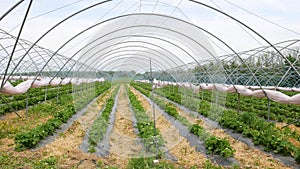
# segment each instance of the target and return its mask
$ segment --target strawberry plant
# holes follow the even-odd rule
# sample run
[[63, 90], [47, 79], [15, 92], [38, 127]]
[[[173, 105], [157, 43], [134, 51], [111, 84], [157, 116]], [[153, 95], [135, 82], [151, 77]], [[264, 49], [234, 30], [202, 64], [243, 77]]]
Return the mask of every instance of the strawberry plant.
[[113, 92], [111, 96], [107, 100], [105, 107], [101, 113], [101, 115], [97, 117], [90, 129], [89, 133], [88, 134], [88, 140], [90, 144], [89, 148], [89, 152], [93, 153], [94, 151], [95, 153], [95, 147], [99, 141], [103, 140], [104, 137], [106, 133], [108, 125], [109, 125], [109, 117], [111, 113], [115, 102], [115, 98], [119, 89], [119, 87], [117, 87]]
[[[160, 107], [165, 110], [166, 114], [167, 113], [179, 121], [184, 125], [189, 127], [191, 133], [195, 134], [197, 136], [202, 140], [205, 140], [205, 145], [208, 150], [208, 153], [218, 154], [225, 158], [232, 157], [235, 151], [230, 145], [230, 144], [227, 140], [212, 136], [202, 127], [197, 124], [192, 124], [184, 117], [180, 116], [174, 105], [170, 103], [165, 104], [165, 101], [157, 97], [154, 97], [154, 102]], [[144, 90], [140, 87], [135, 86], [137, 90], [142, 91]], [[173, 95], [174, 98], [177, 95]]]
[[[134, 112], [134, 115], [137, 120], [137, 127], [139, 131], [139, 132], [138, 136], [143, 139], [143, 144], [146, 149], [146, 152], [157, 153], [160, 155], [162, 154], [162, 147], [164, 143], [164, 141], [158, 129], [154, 128], [154, 124], [152, 120], [148, 117], [144, 108], [142, 104], [139, 100], [138, 101], [134, 93], [128, 89], [127, 90], [127, 91], [132, 108]], [[155, 135], [154, 133], [154, 129], [156, 130]]]
[[[16, 134], [14, 140], [16, 144], [15, 150], [20, 151], [27, 149], [36, 147], [40, 141], [48, 136], [53, 134], [55, 131], [57, 129], [64, 123], [68, 121], [68, 119], [72, 117], [76, 112], [73, 104], [73, 100], [71, 95], [70, 94], [68, 95], [64, 95], [60, 97], [59, 105], [55, 104], [43, 104], [39, 106], [36, 107], [39, 109], [33, 108], [41, 112], [42, 113], [46, 113], [42, 111], [44, 111], [53, 113], [53, 118], [50, 119], [46, 122], [37, 126], [34, 128], [28, 131], [21, 133]], [[95, 95], [89, 95], [90, 92], [87, 90], [85, 95], [86, 97], [81, 98], [82, 102], [82, 108], [88, 104], [94, 96]], [[57, 107], [62, 107], [62, 109], [57, 112], [51, 112]], [[43, 109], [43, 106], [47, 106], [45, 107]]]
[[227, 140], [218, 138], [214, 136], [211, 136], [205, 140], [205, 145], [209, 153], [215, 154], [219, 154], [224, 157], [226, 158], [228, 157], [232, 157], [235, 151], [230, 145], [229, 141]]

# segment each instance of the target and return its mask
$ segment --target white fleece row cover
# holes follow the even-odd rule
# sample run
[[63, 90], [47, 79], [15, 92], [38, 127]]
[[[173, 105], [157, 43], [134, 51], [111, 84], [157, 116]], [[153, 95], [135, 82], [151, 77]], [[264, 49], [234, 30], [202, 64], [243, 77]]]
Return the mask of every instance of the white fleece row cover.
[[[289, 96], [277, 90], [285, 91], [289, 91], [300, 92], [300, 88], [287, 88], [281, 87], [265, 86], [261, 87], [255, 86], [231, 85], [223, 84], [206, 84], [202, 83], [197, 86], [193, 84], [187, 82], [183, 83], [170, 82], [154, 80], [154, 85], [153, 87], [157, 88], [162, 87], [168, 85], [174, 85], [178, 86], [185, 87], [192, 89], [196, 92], [198, 92], [201, 90], [213, 90], [222, 92], [237, 93], [238, 93], [244, 96], [252, 96], [260, 98], [265, 97], [269, 98], [271, 100], [279, 103], [288, 104], [293, 104], [300, 105], [300, 93], [293, 96]], [[141, 80], [141, 82], [151, 83], [149, 81], [145, 80]]]
[[[30, 79], [22, 82], [16, 86], [13, 86], [8, 80], [0, 90], [1, 95], [2, 94], [13, 95], [23, 94], [27, 92], [30, 88], [39, 88], [41, 87], [51, 85], [49, 86], [67, 85], [65, 84], [79, 85], [83, 83], [88, 83], [97, 82], [95, 81], [101, 82], [105, 80], [103, 78], [99, 79], [88, 79], [72, 78], [74, 79], [68, 78], [61, 79], [59, 78], [53, 78], [55, 79], [49, 78], [38, 78], [41, 80], [36, 80]], [[4, 80], [0, 80], [0, 84], [2, 84], [2, 81]]]

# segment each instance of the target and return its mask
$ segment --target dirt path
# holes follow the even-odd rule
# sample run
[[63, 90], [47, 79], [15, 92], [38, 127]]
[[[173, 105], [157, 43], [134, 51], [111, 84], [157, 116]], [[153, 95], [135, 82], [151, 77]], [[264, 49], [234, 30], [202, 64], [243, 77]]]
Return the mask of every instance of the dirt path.
[[[98, 98], [97, 103], [92, 104], [86, 113], [73, 123], [71, 127], [67, 130], [59, 135], [54, 141], [35, 151], [30, 150], [26, 150], [21, 152], [14, 151], [14, 143], [13, 139], [7, 139], [7, 138], [0, 140], [0, 151], [12, 157], [12, 161], [18, 159], [18, 161], [14, 161], [19, 164], [18, 166], [22, 168], [33, 168], [27, 166], [43, 159], [50, 157], [50, 156], [57, 157], [58, 161], [59, 168], [72, 168], [76, 167], [81, 168], [80, 166], [85, 164], [85, 168], [96, 168], [95, 161], [101, 160], [95, 155], [82, 152], [84, 151], [79, 150], [79, 146], [82, 142], [86, 130], [93, 122], [98, 113], [105, 103], [107, 99], [110, 95], [110, 92], [106, 92], [105, 94]], [[27, 119], [24, 123], [20, 122], [20, 125], [17, 125], [17, 127], [22, 127], [22, 125], [26, 125], [25, 122], [31, 124], [30, 127], [35, 126], [46, 120], [42, 118], [40, 120], [37, 116], [32, 119]], [[9, 114], [5, 119], [12, 123], [18, 122], [15, 115]], [[105, 164], [109, 165], [109, 159], [102, 159], [104, 166]], [[88, 163], [91, 166], [86, 166]], [[39, 121], [35, 121], [36, 118]]]
[[236, 151], [234, 154], [235, 159], [239, 161], [241, 168], [266, 168], [287, 169], [290, 167], [287, 167], [277, 160], [275, 159], [270, 155], [264, 153], [258, 149], [251, 147], [248, 146], [244, 143], [233, 138], [227, 134], [226, 134], [224, 130], [215, 128], [194, 117], [188, 113], [182, 110], [177, 107], [176, 109], [181, 116], [186, 117], [188, 121], [192, 123], [196, 123], [203, 127], [212, 134], [218, 137], [227, 139], [230, 143], [230, 144]]
[[[109, 91], [99, 98], [96, 103], [91, 105], [87, 112], [76, 121], [72, 125], [68, 130], [63, 133], [56, 139], [52, 143], [48, 144], [40, 150], [43, 155], [52, 156], [63, 157], [65, 158], [60, 158], [59, 164], [61, 168], [71, 168], [78, 165], [78, 168], [95, 168], [96, 166], [95, 161], [99, 161], [101, 159], [94, 154], [85, 153], [79, 149], [80, 144], [81, 144], [86, 131], [93, 123], [97, 115], [102, 108], [106, 102], [107, 98], [110, 97], [111, 91]], [[108, 161], [103, 163], [109, 163]]]
[[[160, 131], [163, 138], [166, 142], [165, 146], [175, 158], [177, 158], [179, 165], [185, 166], [187, 168], [194, 166], [197, 168], [203, 168], [205, 163], [208, 159], [202, 154], [196, 151], [194, 147], [191, 147], [186, 139], [180, 135], [178, 131], [170, 122], [166, 120], [162, 114], [156, 108], [155, 112], [156, 118], [156, 126]], [[141, 101], [144, 107], [147, 111], [147, 113], [149, 117], [153, 117], [152, 111], [152, 107], [148, 101], [138, 92], [133, 88], [131, 88], [131, 89], [137, 97], [138, 100]]]
[[129, 104], [128, 96], [127, 96], [125, 88], [123, 84], [120, 88], [120, 92], [118, 97], [118, 101], [115, 119], [114, 127], [112, 132], [110, 136], [110, 157], [114, 157], [118, 159], [118, 161], [122, 161], [122, 165], [127, 165], [130, 156], [131, 157], [136, 157], [138, 156], [142, 149], [141, 145], [138, 145], [138, 140], [136, 134], [134, 134], [134, 130], [132, 122], [132, 112], [130, 111]]

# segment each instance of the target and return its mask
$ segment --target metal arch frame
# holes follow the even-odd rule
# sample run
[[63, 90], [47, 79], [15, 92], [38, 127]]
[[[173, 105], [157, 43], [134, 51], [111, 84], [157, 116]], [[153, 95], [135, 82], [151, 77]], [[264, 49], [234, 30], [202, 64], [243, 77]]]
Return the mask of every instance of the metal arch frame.
[[[31, 59], [34, 58], [40, 56], [44, 61], [45, 63], [44, 57], [40, 53], [37, 49], [37, 48], [41, 50], [46, 53], [48, 56], [49, 54], [49, 52], [47, 53], [47, 49], [43, 48], [39, 46], [34, 46], [33, 49], [35, 51], [30, 51], [32, 52], [28, 53], [29, 60], [30, 58], [32, 61], [33, 65], [34, 63], [34, 61]], [[27, 48], [23, 47], [26, 45], [26, 46], [30, 46], [31, 42], [28, 41], [23, 39], [19, 39], [18, 44], [23, 48], [15, 50], [15, 52], [26, 51]], [[8, 37], [4, 39], [13, 39], [17, 38], [7, 33], [6, 34]], [[11, 46], [6, 46], [6, 48], [9, 48], [13, 46], [14, 45], [9, 45]], [[36, 56], [31, 56], [29, 55], [33, 53], [34, 54], [36, 54]], [[38, 66], [35, 66], [38, 72], [39, 69]], [[59, 68], [59, 64], [54, 60], [58, 66]], [[22, 57], [21, 55], [20, 57], [19, 55], [18, 59]], [[27, 57], [25, 56], [23, 56], [23, 57]], [[25, 61], [28, 62], [28, 60]], [[25, 64], [24, 62], [23, 66]], [[51, 69], [52, 68], [48, 69], [51, 70]], [[15, 69], [17, 68], [16, 66]]]
[[[173, 45], [174, 46], [180, 49], [182, 50], [180, 51], [182, 51], [188, 55], [196, 61], [196, 60], [191, 54], [181, 47], [176, 44], [174, 44], [174, 43], [167, 40], [165, 40], [161, 38], [149, 36], [143, 35], [124, 35], [126, 36], [121, 36], [112, 38], [106, 41], [102, 42], [102, 44], [110, 41], [113, 40], [126, 37], [137, 37], [148, 38], [152, 38], [158, 40], [160, 40]], [[121, 42], [121, 43], [136, 42], [141, 42], [143, 41], [132, 40], [134, 41], [129, 41]], [[112, 45], [120, 44], [120, 43], [116, 43]], [[104, 47], [107, 48], [107, 47], [108, 46]]]
[[10, 66], [11, 61], [12, 61], [15, 50], [18, 44], [19, 39], [23, 30], [26, 20], [26, 19], [28, 15], [33, 2], [33, 0], [30, 0], [26, 10], [25, 15], [22, 21], [19, 32], [18, 33], [16, 40], [15, 40], [13, 48], [8, 60], [8, 64], [6, 66], [3, 77], [3, 81], [1, 83], [1, 88], [3, 87], [6, 82], [9, 78], [8, 76], [7, 80], [5, 79]]
[[[106, 67], [104, 68], [111, 68], [111, 70], [117, 67], [113, 67], [115, 66], [120, 66], [117, 64], [122, 64], [126, 62], [126, 60], [132, 60], [136, 61], [133, 63], [139, 63], [141, 64], [136, 64], [141, 66], [144, 67], [144, 64], [149, 65], [145, 63], [147, 63], [145, 59], [145, 61], [143, 60], [138, 60], [139, 57], [129, 57], [127, 58], [122, 58], [117, 60], [115, 65], [113, 65], [110, 67], [109, 67], [110, 65], [109, 65]], [[164, 67], [160, 66], [160, 64], [155, 63], [157, 70], [159, 70], [159, 69]], [[102, 71], [110, 71], [109, 69], [107, 70], [102, 69], [104, 70]], [[148, 60], [148, 57], [146, 56], [143, 57], [147, 57]]]
[[195, 0], [189, 0], [189, 1], [203, 6], [213, 10], [225, 16], [230, 18], [231, 19], [232, 19], [248, 29], [252, 32], [254, 33], [262, 39], [267, 43], [277, 52], [286, 60], [298, 75], [299, 76], [300, 76], [299, 72], [297, 70], [283, 54], [270, 42], [264, 37], [253, 29], [244, 23], [232, 16], [226, 13], [211, 6], [197, 1]]
[[[164, 49], [165, 48], [162, 48], [159, 46], [155, 44], [149, 42], [139, 41], [134, 41], [136, 42], [148, 44], [155, 46], [160, 48], [168, 53], [172, 53], [170, 54], [173, 55], [175, 54], [171, 54], [173, 53], [169, 51]], [[120, 42], [121, 45], [123, 43], [126, 44], [126, 42]], [[113, 44], [108, 47], [110, 47], [116, 45], [114, 44]], [[92, 62], [94, 63], [97, 61], [95, 60]], [[144, 47], [142, 46], [137, 46], [140, 47]], [[159, 53], [161, 52], [155, 51]], [[178, 64], [176, 63], [175, 63], [176, 65]], [[129, 46], [130, 47], [133, 45]], [[106, 48], [108, 48], [107, 46]], [[183, 61], [182, 63], [184, 63]], [[136, 45], [135, 46], [136, 48]]]
[[[182, 34], [182, 33], [175, 30], [163, 27], [151, 25], [135, 25], [133, 26], [123, 27], [121, 28], [108, 33], [100, 37], [101, 38], [102, 38], [108, 35], [124, 30], [134, 28], [144, 27], [149, 28], [147, 27], [154, 28], [163, 29], [169, 31], [180, 35], [186, 37], [186, 38], [191, 40], [200, 46], [212, 56], [217, 60], [218, 59], [214, 57], [212, 53], [201, 44], [199, 43], [195, 40], [190, 37], [185, 35], [186, 34]], [[92, 43], [95, 41], [91, 42]]]
[[[251, 52], [255, 52], [251, 54], [248, 55], [250, 56], [247, 56], [247, 58], [252, 57], [259, 57], [257, 56], [256, 55], [263, 52], [268, 52], [264, 50], [266, 50], [271, 47], [269, 46], [263, 46], [258, 48], [257, 48], [246, 51], [244, 51], [240, 52], [240, 55], [247, 55], [247, 53]], [[281, 42], [275, 44], [273, 45], [278, 47], [276, 48], [280, 48], [279, 50], [281, 51], [286, 49], [289, 50], [294, 50], [289, 48], [288, 47], [295, 44], [300, 41], [300, 40], [294, 39], [296, 40], [289, 40]], [[227, 55], [227, 59], [228, 58], [230, 58], [230, 60], [236, 59], [235, 58], [235, 57], [231, 55]], [[278, 45], [280, 45], [281, 44], [289, 42], [292, 42], [283, 47]], [[254, 73], [256, 77], [257, 72], [261, 69], [258, 69], [254, 72]], [[246, 84], [250, 83], [251, 79], [248, 79], [248, 83], [247, 81]], [[226, 57], [226, 56], [226, 55], [222, 56], [221, 57], [221, 58], [223, 61], [224, 59], [224, 58], [222, 59], [223, 56], [224, 57]], [[238, 67], [233, 70], [235, 70], [239, 69]], [[280, 83], [279, 83], [275, 86], [279, 86]], [[282, 77], [282, 80], [284, 77], [286, 76]], [[275, 54], [277, 54], [276, 52]], [[233, 71], [232, 73], [234, 73]], [[272, 80], [271, 78], [270, 80]]]
[[[135, 55], [141, 53], [147, 53], [151, 55], [154, 55], [158, 57], [160, 56], [158, 55], [148, 51], [144, 51], [134, 50], [121, 50], [123, 51], [119, 51], [111, 53], [111, 55], [116, 54], [118, 54], [122, 52], [133, 52], [135, 53], [131, 53]], [[163, 60], [167, 65], [168, 63], [171, 68], [171, 65], [169, 63], [170, 62], [168, 62], [163, 59], [161, 59], [165, 57], [163, 57], [161, 58], [159, 59]], [[105, 61], [108, 61], [114, 58], [115, 57], [111, 58], [110, 58], [107, 60]], [[132, 54], [130, 53], [128, 54], [126, 55], [128, 55]], [[102, 69], [100, 68], [99, 68], [100, 70]], [[128, 47], [127, 45], [126, 48]]]
[[[138, 59], [139, 57], [132, 57], [135, 56], [141, 56], [142, 58], [146, 58], [149, 59], [149, 57], [147, 55], [137, 54], [122, 54], [118, 55], [114, 57], [109, 59], [110, 60], [112, 61], [106, 62], [102, 64], [103, 68], [102, 70], [105, 71], [105, 69], [109, 67], [109, 64], [111, 64], [111, 62], [120, 60], [127, 59]], [[163, 70], [164, 67], [163, 66], [159, 66], [162, 64], [157, 64], [155, 63], [157, 66], [158, 70], [161, 70], [159, 69]], [[124, 56], [128, 56], [128, 55], [131, 57], [118, 58]], [[152, 59], [156, 61], [158, 63], [159, 63], [159, 61], [153, 58], [150, 59]], [[113, 59], [118, 59], [116, 60], [111, 60]], [[115, 63], [117, 62], [113, 62]]]
[[[63, 47], [72, 40], [83, 33], [92, 28], [101, 24], [109, 21], [115, 19], [126, 16], [129, 16], [127, 15], [123, 15], [121, 16], [120, 16], [108, 19], [108, 20], [101, 22], [91, 26], [83, 31], [79, 33], [70, 39], [57, 50], [56, 53]], [[133, 14], [128, 14], [131, 15]], [[71, 58], [73, 58], [72, 56]]]
[[[119, 42], [121, 43], [125, 43], [125, 44], [129, 42], [129, 41], [127, 41], [125, 42]], [[93, 60], [93, 63], [96, 63], [97, 60]], [[140, 41], [130, 41], [131, 42], [140, 42]], [[111, 45], [109, 47], [112, 46], [117, 45], [115, 44]], [[94, 65], [91, 67], [96, 67]], [[146, 43], [143, 41], [141, 41], [141, 42]], [[95, 59], [99, 59], [101, 58], [97, 58]], [[108, 48], [108, 47], [104, 47], [107, 48]], [[120, 43], [116, 43], [118, 44]], [[118, 36], [118, 38], [119, 38], [119, 37]], [[100, 50], [99, 49], [99, 51], [100, 51]], [[91, 58], [91, 57], [90, 56], [90, 58]]]
[[[7, 50], [6, 51], [6, 47], [5, 49], [4, 47], [1, 43], [0, 46], [2, 49], [2, 50], [0, 49], [1, 52], [3, 50], [5, 54], [6, 53], [8, 57], [9, 55], [9, 54]], [[17, 66], [16, 69], [20, 70]], [[1, 64], [2, 59], [0, 62]], [[3, 61], [5, 59], [4, 57]], [[4, 64], [3, 65], [4, 67]]]
[[[182, 63], [184, 64], [184, 63], [181, 59], [176, 57], [176, 55], [169, 51], [163, 48], [162, 47], [152, 43], [148, 42], [140, 41], [136, 41], [138, 42], [148, 44], [156, 47], [160, 49], [162, 49], [162, 51], [164, 51], [169, 54], [170, 54], [176, 58]], [[72, 59], [76, 55], [82, 50], [84, 49], [82, 48], [79, 50], [71, 57], [68, 59]], [[132, 45], [129, 47], [142, 47], [150, 50], [154, 50], [153, 49], [147, 47], [141, 46], [132, 46]], [[153, 51], [157, 52], [165, 56], [166, 56], [166, 55], [158, 51], [155, 50]], [[110, 47], [116, 45], [114, 44], [112, 45], [108, 46]], [[168, 58], [172, 61], [174, 61], [169, 58], [170, 57], [166, 57]], [[106, 47], [103, 49], [107, 48], [109, 47]], [[90, 50], [93, 49], [92, 47]], [[126, 42], [121, 42], [124, 43]], [[95, 47], [98, 45], [94, 46]], [[176, 64], [175, 61], [174, 63]]]
[[[38, 60], [44, 59], [43, 60], [45, 63], [44, 57], [41, 55], [44, 55], [39, 53], [41, 52], [38, 52], [36, 48], [39, 46], [36, 46], [32, 49], [35, 51], [30, 51], [32, 52], [28, 53], [28, 58], [30, 58], [26, 60], [24, 64], [24, 61], [23, 64], [24, 66], [27, 61], [28, 63], [30, 59], [31, 60], [33, 61], [30, 63], [34, 63], [33, 58], [35, 58], [36, 60], [37, 57], [42, 58]], [[29, 44], [23, 41], [19, 41], [19, 45], [24, 49], [19, 49], [14, 52], [21, 52], [26, 50], [26, 49], [23, 45], [22, 43], [26, 44], [24, 45], [29, 45]], [[34, 67], [38, 70], [37, 71], [39, 70], [38, 66], [36, 66]], [[34, 56], [30, 56], [30, 54], [37, 54]], [[19, 59], [23, 56], [20, 56], [16, 59]], [[12, 45], [11, 46], [7, 46], [7, 48], [11, 47]], [[39, 47], [39, 49], [43, 50], [43, 49]], [[47, 54], [46, 52], [45, 50], [45, 54]], [[23, 69], [27, 69], [26, 67]], [[20, 64], [18, 67], [21, 66]], [[56, 62], [55, 59], [54, 62]], [[58, 65], [57, 62], [56, 64]], [[17, 68], [16, 66], [15, 69]], [[29, 64], [28, 66], [30, 66]]]
[[[33, 48], [34, 51], [30, 51], [28, 54], [29, 60], [27, 59], [24, 64], [24, 62], [22, 62], [24, 66], [25, 64], [30, 67], [30, 64], [26, 64], [27, 61], [28, 63], [30, 59], [39, 60], [43, 60], [44, 64], [46, 61], [44, 58], [44, 56], [48, 56], [52, 55], [53, 51], [44, 48], [40, 46], [35, 45]], [[68, 58], [62, 55], [56, 54], [54, 59], [51, 60], [55, 63], [58, 70], [64, 63], [62, 60], [68, 60]], [[20, 39], [18, 43], [24, 49], [17, 49], [16, 52], [19, 52], [26, 51], [27, 48], [24, 47], [24, 45], [29, 46], [31, 45], [31, 42], [23, 39]], [[4, 31], [0, 29], [0, 33], [4, 34], [8, 37], [2, 39], [6, 40], [15, 39], [15, 37]], [[50, 68], [48, 64], [47, 66], [49, 69], [49, 71], [55, 71]], [[11, 44], [10, 46], [6, 46], [6, 48], [9, 48], [13, 46]], [[16, 65], [15, 69], [17, 69], [21, 66], [19, 64], [18, 68]], [[30, 54], [37, 54], [34, 56], [30, 56]], [[39, 70], [39, 68], [40, 67], [36, 66], [36, 69]], [[19, 59], [22, 57], [21, 55], [17, 58]], [[3, 47], [2, 46], [3, 50], [7, 50]], [[57, 61], [61, 62], [60, 65]], [[75, 62], [77, 61], [71, 60], [69, 60]], [[4, 57], [3, 60], [5, 59]], [[32, 63], [34, 62], [33, 60]], [[26, 69], [28, 68], [23, 68]], [[8, 53], [7, 51], [6, 53]], [[25, 55], [24, 57], [26, 57]], [[19, 70], [18, 72], [20, 72]]]
[[[102, 4], [104, 4], [113, 0], [104, 0], [106, 1], [99, 2], [82, 9], [70, 15], [64, 19], [59, 22], [43, 34], [39, 39], [35, 41], [32, 45], [26, 52], [24, 55], [25, 57], [33, 47], [42, 39], [49, 33], [53, 30], [58, 26], [66, 21], [71, 18], [87, 10]], [[18, 63], [17, 66], [19, 66], [20, 62], [22, 62], [23, 57]], [[9, 79], [9, 77], [15, 72], [11, 72], [7, 79]], [[36, 76], [35, 81], [37, 77], [38, 76]], [[4, 81], [4, 84], [6, 81], [8, 80]]]
[[[149, 49], [151, 50], [152, 49], [144, 46], [130, 45], [132, 46], [127, 46], [128, 47], [140, 47], [144, 48]], [[74, 64], [71, 68], [70, 70], [69, 68], [68, 75], [70, 73], [73, 68], [76, 64], [75, 62]], [[165, 52], [172, 54], [170, 55], [174, 55], [169, 51], [168, 51], [163, 48], [160, 49], [167, 51]], [[158, 51], [154, 50], [156, 52], [166, 56], [167, 57], [169, 57], [164, 54]], [[155, 44], [151, 44], [152, 45], [156, 45], [155, 46], [160, 48], [160, 46], [158, 46]], [[144, 43], [146, 43], [150, 44], [150, 43], [141, 41]], [[126, 46], [125, 47], [119, 47], [121, 48], [125, 48]], [[175, 64], [177, 64], [176, 62]]]
[[[93, 27], [97, 25], [94, 25], [92, 27]], [[82, 32], [78, 34], [81, 34]], [[41, 39], [42, 37], [40, 39]], [[120, 17], [120, 16], [119, 16]], [[83, 32], [84, 32], [84, 31]], [[67, 43], [68, 43], [68, 42]], [[29, 50], [30, 50], [30, 49]], [[40, 74], [40, 73], [39, 73]]]
[[2, 19], [3, 19], [12, 11], [19, 5], [23, 2], [25, 1], [23, 0], [19, 0], [21, 1], [16, 2], [13, 6], [0, 17], [0, 23]]
[[[125, 27], [115, 30], [104, 35], [91, 42], [92, 43], [93, 43], [97, 40], [111, 34], [116, 33], [114, 32], [119, 32], [119, 31], [133, 28], [138, 27], [138, 28], [140, 27], [144, 27], [149, 28], [147, 27], [156, 28], [163, 29], [180, 35], [192, 41], [193, 42], [194, 42], [202, 48], [216, 60], [214, 61], [220, 62], [218, 58], [217, 58], [205, 47], [201, 44], [199, 43], [195, 40], [190, 37], [175, 30], [163, 27], [156, 26], [150, 25], [135, 25], [133, 26]], [[194, 50], [189, 48], [191, 47], [187, 46], [187, 48], [188, 48], [192, 51]], [[224, 73], [227, 74], [227, 72]]]
[[[174, 18], [174, 19], [185, 22], [186, 23], [191, 24], [191, 23], [181, 20], [177, 18]], [[224, 43], [223, 41], [218, 38], [217, 39]], [[198, 26], [194, 25], [192, 26], [197, 26], [195, 27], [200, 28]], [[231, 49], [227, 44], [225, 45]], [[166, 16], [164, 17], [168, 17], [170, 16]], [[93, 27], [95, 26], [97, 25], [93, 25]], [[204, 30], [207, 32], [209, 31]], [[215, 38], [217, 37], [215, 36], [214, 36]], [[160, 15], [163, 16], [165, 15]], [[169, 17], [172, 18], [174, 17]], [[132, 15], [131, 13], [130, 15]], [[119, 17], [120, 17], [120, 16], [119, 15]], [[203, 30], [203, 29], [202, 28], [202, 30]], [[67, 43], [68, 43], [68, 42], [67, 41]]]
[[291, 66], [293, 66], [292, 64]]
[[[227, 44], [219, 38], [213, 34], [202, 28], [201, 28], [198, 26], [188, 22], [174, 17], [162, 15], [160, 14], [149, 14], [145, 13], [148, 15], [154, 15], [161, 16], [174, 19], [188, 24], [193, 26], [199, 29], [204, 31], [218, 40], [226, 46], [238, 56], [238, 54]], [[139, 14], [126, 14], [128, 15], [123, 15], [111, 18], [107, 20], [103, 21], [91, 26], [83, 31], [74, 36], [70, 39], [58, 49], [55, 53], [56, 53], [67, 44], [72, 40], [84, 32], [96, 26], [105, 22], [109, 22], [108, 21], [123, 17], [133, 15], [141, 15]], [[244, 61], [240, 58], [242, 62]], [[251, 71], [251, 70], [249, 71], [253, 74]], [[143, 14], [145, 14], [144, 12]]]
[[[142, 43], [144, 44], [153, 46], [160, 49], [168, 54], [172, 54], [170, 55], [173, 56], [180, 62], [183, 64], [184, 64], [184, 62], [174, 54], [171, 51], [167, 50], [156, 44], [148, 42], [137, 40], [133, 40], [135, 41], [120, 42], [107, 46], [106, 46], [101, 50], [105, 50], [116, 45], [123, 44], [125, 44], [129, 42], [138, 43]], [[147, 49], [151, 51], [154, 51], [164, 56], [170, 60], [175, 64], [177, 65], [177, 63], [172, 60], [169, 56], [164, 53], [161, 52], [157, 50], [154, 50], [148, 47], [137, 45], [131, 45], [129, 46], [121, 47], [113, 49], [103, 54], [105, 55], [110, 54], [110, 52], [127, 47], [139, 47]], [[99, 50], [92, 55], [93, 56], [99, 53], [100, 50]], [[95, 49], [93, 48], [98, 46], [96, 45], [90, 49]], [[84, 54], [86, 54], [85, 52]]]
[[[266, 52], [264, 51], [268, 48], [270, 48], [270, 46], [262, 46], [264, 47], [260, 47], [256, 48], [246, 51], [239, 52], [240, 55], [248, 55], [248, 52], [249, 54], [250, 55], [246, 57], [248, 58], [253, 57], [258, 57], [256, 55], [262, 52]], [[297, 40], [289, 40], [281, 42], [279, 42], [273, 45], [277, 46], [277, 48], [281, 48], [280, 51], [285, 49], [295, 51], [294, 49], [287, 48], [290, 46], [295, 44], [300, 41], [300, 40], [295, 39]], [[237, 58], [232, 55], [234, 54], [228, 54], [220, 56], [220, 59], [223, 61], [229, 62], [230, 60], [234, 60]], [[286, 43], [288, 42], [292, 42], [283, 47], [279, 46], [281, 44]], [[235, 70], [239, 69], [239, 67], [238, 67], [233, 70]], [[233, 75], [235, 71], [234, 71], [230, 74]], [[249, 83], [251, 79], [246, 82]], [[256, 52], [254, 53], [250, 53], [251, 52]], [[257, 70], [256, 72], [253, 74], [256, 74]]]

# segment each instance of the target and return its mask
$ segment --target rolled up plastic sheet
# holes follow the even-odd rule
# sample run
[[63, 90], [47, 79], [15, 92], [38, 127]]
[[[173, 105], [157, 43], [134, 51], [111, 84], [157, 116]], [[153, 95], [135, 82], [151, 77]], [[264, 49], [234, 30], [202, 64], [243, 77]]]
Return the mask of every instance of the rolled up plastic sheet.
[[230, 92], [231, 93], [236, 92], [236, 90], [233, 86], [229, 85], [231, 86], [226, 86], [223, 84], [216, 84], [214, 85], [217, 91], [224, 92]]
[[266, 93], [269, 99], [271, 99], [273, 101], [281, 103], [288, 104], [290, 103], [291, 97], [278, 91], [270, 90], [265, 90]]
[[60, 85], [61, 81], [61, 79], [59, 78], [54, 78], [50, 83], [51, 86], [56, 86]]
[[300, 88], [293, 87], [292, 90], [292, 91], [296, 92], [300, 92]]
[[70, 83], [71, 79], [70, 78], [66, 78], [62, 80], [61, 85], [65, 85]]
[[282, 91], [292, 91], [292, 89], [290, 88], [282, 87], [278, 87], [275, 89]]
[[[34, 81], [32, 80], [27, 80], [22, 82], [16, 86], [15, 87], [11, 85], [11, 83], [7, 81], [3, 87], [3, 88], [0, 89], [0, 93], [5, 94], [12, 95], [23, 94], [27, 92], [31, 86], [32, 82]], [[2, 81], [1, 82], [2, 84]]]
[[37, 80], [32, 84], [32, 88], [38, 88], [43, 87], [49, 85], [51, 79], [40, 79], [42, 80]]
[[300, 105], [300, 93], [298, 94], [297, 94], [291, 97], [290, 102], [292, 104]]

